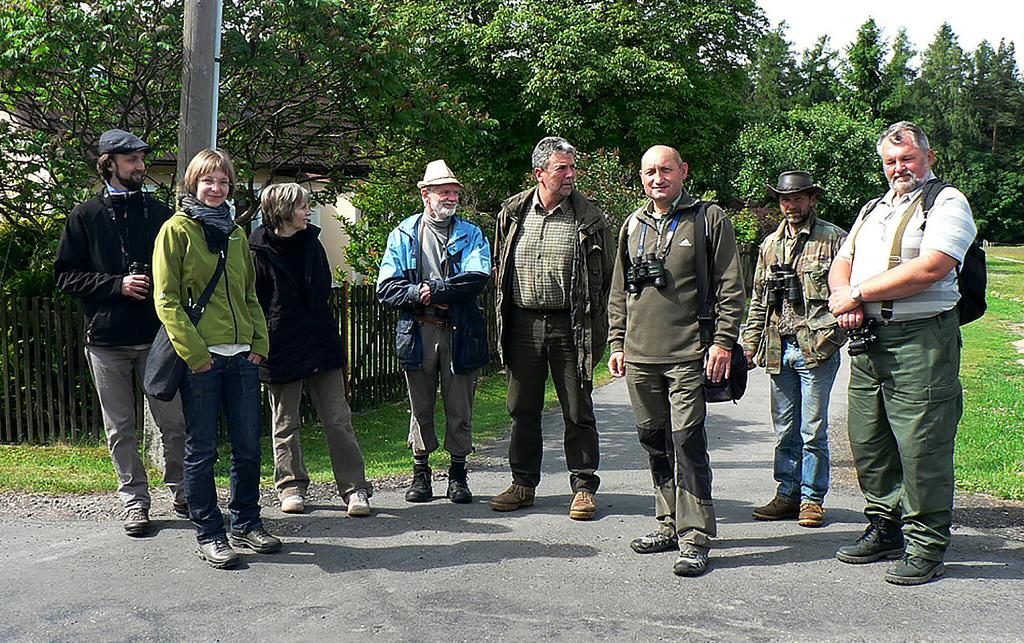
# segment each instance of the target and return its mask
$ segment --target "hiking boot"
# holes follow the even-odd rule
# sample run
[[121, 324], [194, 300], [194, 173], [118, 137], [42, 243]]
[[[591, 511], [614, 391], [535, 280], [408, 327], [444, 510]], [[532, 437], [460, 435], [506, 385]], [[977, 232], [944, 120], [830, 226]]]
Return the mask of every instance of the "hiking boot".
[[415, 503], [428, 502], [433, 499], [431, 475], [432, 475], [431, 468], [427, 465], [414, 465], [413, 480], [405, 495], [406, 501]]
[[280, 540], [266, 531], [264, 527], [260, 526], [255, 528], [248, 532], [242, 533], [229, 532], [228, 537], [230, 544], [234, 547], [251, 551], [255, 553], [259, 553], [263, 554], [276, 552], [281, 549], [282, 544]]
[[450, 467], [448, 472], [449, 480], [446, 495], [453, 503], [463, 504], [472, 503], [473, 497], [468, 485], [468, 479], [466, 464], [464, 463], [459, 464], [453, 463]]
[[493, 511], [513, 511], [522, 508], [534, 505], [535, 492], [534, 488], [512, 483], [509, 488], [491, 500], [489, 504]]
[[893, 522], [879, 517], [872, 517], [870, 522], [863, 534], [855, 543], [841, 547], [836, 551], [836, 558], [841, 561], [852, 564], [861, 564], [875, 561], [882, 558], [895, 559], [900, 558], [904, 552], [904, 539], [900, 526]]
[[187, 519], [190, 517], [189, 510], [189, 506], [186, 500], [182, 500], [180, 501], [172, 501], [172, 507], [173, 511], [176, 516], [183, 519]]
[[207, 562], [213, 567], [217, 569], [229, 568], [234, 566], [239, 562], [239, 557], [229, 544], [227, 539], [222, 538], [210, 542], [198, 544], [197, 552], [200, 558]]
[[147, 508], [139, 507], [135, 507], [126, 510], [124, 520], [123, 527], [127, 535], [135, 537], [146, 535], [149, 531], [150, 527], [149, 513]]
[[575, 494], [570, 506], [569, 515], [571, 519], [584, 521], [585, 520], [592, 520], [596, 515], [597, 508], [594, 494], [588, 491], [580, 491]]
[[678, 539], [674, 529], [662, 526], [656, 531], [641, 537], [635, 539], [630, 542], [630, 546], [633, 551], [639, 554], [647, 554], [660, 552], [678, 548]]
[[892, 564], [885, 573], [884, 580], [890, 583], [900, 585], [920, 585], [944, 574], [944, 566], [942, 561], [933, 561], [909, 554], [904, 554], [901, 558]]
[[281, 511], [285, 513], [298, 514], [304, 513], [304, 496], [301, 494], [292, 494], [281, 498]]
[[800, 501], [777, 494], [770, 502], [765, 505], [755, 508], [752, 513], [752, 517], [758, 520], [776, 521], [777, 520], [785, 520], [798, 518], [801, 508]]
[[347, 515], [351, 517], [365, 517], [371, 515], [371, 508], [369, 502], [369, 496], [366, 489], [358, 489], [349, 495], [347, 506]]
[[800, 504], [798, 524], [803, 527], [821, 527], [824, 522], [824, 510], [821, 504], [816, 502], [804, 502]]
[[694, 545], [685, 545], [673, 566], [673, 574], [680, 576], [693, 577], [703, 575], [708, 566], [709, 560], [708, 550]]

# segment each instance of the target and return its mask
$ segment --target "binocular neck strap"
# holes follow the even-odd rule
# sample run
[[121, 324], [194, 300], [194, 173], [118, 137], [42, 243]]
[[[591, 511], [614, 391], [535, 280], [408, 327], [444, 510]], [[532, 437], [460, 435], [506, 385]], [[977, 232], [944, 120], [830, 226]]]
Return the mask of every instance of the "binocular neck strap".
[[[664, 247], [662, 247], [662, 240], [660, 232], [656, 242], [655, 252], [658, 259], [664, 259], [671, 249], [671, 242], [677, 227], [681, 218], [681, 211], [677, 210], [672, 219], [667, 235], [664, 239]], [[646, 221], [641, 222], [641, 230], [637, 250], [637, 261], [643, 260], [644, 253], [644, 249], [647, 231], [650, 226]]]

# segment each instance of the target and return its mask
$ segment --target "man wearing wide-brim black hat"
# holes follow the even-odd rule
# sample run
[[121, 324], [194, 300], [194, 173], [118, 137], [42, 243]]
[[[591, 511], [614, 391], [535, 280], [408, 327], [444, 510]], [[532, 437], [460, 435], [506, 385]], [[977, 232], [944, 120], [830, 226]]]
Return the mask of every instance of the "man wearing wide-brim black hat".
[[764, 367], [771, 376], [770, 403], [773, 423], [777, 438], [774, 460], [774, 476], [778, 484], [773, 500], [753, 510], [753, 518], [761, 520], [797, 519], [802, 527], [818, 527], [824, 523], [823, 502], [829, 486], [828, 408], [830, 392], [840, 363], [839, 349], [846, 340], [846, 334], [828, 308], [829, 288], [827, 279], [829, 268], [847, 234], [844, 230], [817, 217], [817, 202], [825, 192], [806, 171], [782, 172], [776, 186], [767, 185], [768, 193], [777, 200], [785, 220], [761, 243], [748, 319], [742, 338], [749, 363]]

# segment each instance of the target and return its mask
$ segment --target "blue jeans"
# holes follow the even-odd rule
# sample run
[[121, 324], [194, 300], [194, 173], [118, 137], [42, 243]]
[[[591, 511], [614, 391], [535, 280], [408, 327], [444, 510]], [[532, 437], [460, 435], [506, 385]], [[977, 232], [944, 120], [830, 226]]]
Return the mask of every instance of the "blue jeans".
[[774, 464], [774, 477], [779, 484], [777, 494], [798, 501], [822, 503], [829, 487], [828, 407], [831, 389], [840, 363], [839, 351], [811, 370], [805, 366], [801, 350], [795, 342], [784, 341], [781, 372], [771, 376], [770, 398], [773, 423], [777, 439]]
[[244, 533], [261, 526], [259, 498], [261, 413], [259, 389], [258, 367], [247, 359], [248, 353], [244, 352], [230, 357], [213, 355], [213, 368], [203, 373], [187, 373], [181, 391], [182, 405], [186, 423], [184, 477], [192, 522], [196, 525], [198, 542], [205, 543], [224, 538], [226, 534], [214, 480], [214, 466], [218, 458], [217, 446], [220, 412], [222, 408], [226, 418], [231, 451], [229, 510], [232, 530], [237, 533]]

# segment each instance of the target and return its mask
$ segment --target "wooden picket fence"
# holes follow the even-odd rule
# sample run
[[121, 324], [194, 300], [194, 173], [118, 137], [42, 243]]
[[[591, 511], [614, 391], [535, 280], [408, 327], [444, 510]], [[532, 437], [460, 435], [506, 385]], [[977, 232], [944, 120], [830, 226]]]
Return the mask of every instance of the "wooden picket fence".
[[[0, 443], [96, 443], [104, 438], [101, 410], [84, 352], [83, 318], [77, 301], [65, 298], [0, 298]], [[364, 411], [405, 396], [405, 380], [394, 351], [394, 331], [398, 316], [396, 311], [377, 302], [374, 285], [345, 284], [332, 293], [331, 300], [348, 355], [346, 388], [353, 411]], [[483, 305], [487, 314], [494, 369], [496, 361], [495, 320], [492, 287], [485, 292]], [[264, 423], [269, 427], [269, 410], [264, 396]]]

